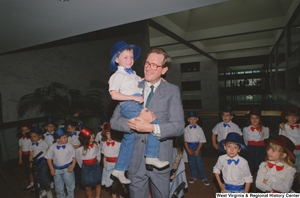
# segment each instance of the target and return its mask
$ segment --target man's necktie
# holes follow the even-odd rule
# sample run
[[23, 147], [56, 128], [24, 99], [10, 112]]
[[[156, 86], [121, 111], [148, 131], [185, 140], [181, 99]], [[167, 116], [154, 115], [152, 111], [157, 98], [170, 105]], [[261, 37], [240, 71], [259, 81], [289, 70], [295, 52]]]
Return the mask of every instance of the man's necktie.
[[299, 124], [295, 124], [297, 125], [290, 125], [290, 127], [293, 131], [294, 129], [295, 128], [299, 129]]
[[198, 127], [195, 125], [193, 126], [189, 126], [190, 129], [194, 128], [195, 129]]
[[124, 68], [125, 72], [127, 72], [129, 74], [134, 74], [134, 70], [131, 68]]
[[229, 166], [233, 161], [236, 166], [239, 162], [239, 159], [237, 160], [232, 159], [228, 159], [227, 162]]
[[32, 142], [32, 145], [34, 145], [38, 147], [39, 143], [38, 142], [34, 143], [36, 142]]
[[255, 130], [260, 131], [260, 127], [259, 126], [257, 127], [252, 127], [250, 128], [252, 132]]
[[94, 144], [92, 143], [88, 145], [90, 146], [88, 147], [93, 148], [94, 146]]
[[71, 137], [75, 135], [76, 137], [77, 133], [78, 132], [73, 132], [75, 133], [68, 135]]
[[113, 142], [110, 142], [106, 141], [106, 145], [108, 146], [112, 145], [113, 147], [115, 144], [114, 140]]
[[154, 90], [154, 86], [152, 85], [150, 86], [151, 90], [147, 98], [146, 104], [145, 107], [147, 108], [151, 100], [154, 93], [153, 90]]
[[66, 147], [66, 145], [62, 145], [62, 146], [57, 145], [56, 148], [59, 150], [61, 148], [65, 149]]
[[226, 123], [223, 123], [223, 125], [226, 129], [226, 127], [230, 127], [230, 125]]
[[50, 134], [50, 133], [45, 134], [48, 136], [51, 135], [49, 136], [54, 136], [54, 133]]
[[275, 166], [276, 166], [276, 170], [279, 171], [283, 170], [284, 166], [282, 165], [283, 166], [279, 166], [275, 164], [268, 162], [268, 166], [270, 169], [274, 167]]

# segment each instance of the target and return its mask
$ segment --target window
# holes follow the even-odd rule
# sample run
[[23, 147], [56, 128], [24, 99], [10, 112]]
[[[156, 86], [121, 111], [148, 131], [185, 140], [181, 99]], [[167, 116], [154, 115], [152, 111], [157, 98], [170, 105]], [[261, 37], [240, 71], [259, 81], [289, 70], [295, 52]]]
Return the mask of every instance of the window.
[[201, 90], [201, 82], [200, 80], [198, 81], [191, 81], [181, 82], [181, 85], [182, 91], [192, 91]]
[[181, 66], [181, 73], [192, 72], [199, 72], [200, 70], [200, 62], [193, 62], [191, 63], [184, 63], [180, 64]]
[[182, 101], [183, 105], [183, 109], [201, 109], [202, 107], [202, 103], [201, 99], [196, 99], [198, 100], [184, 100]]

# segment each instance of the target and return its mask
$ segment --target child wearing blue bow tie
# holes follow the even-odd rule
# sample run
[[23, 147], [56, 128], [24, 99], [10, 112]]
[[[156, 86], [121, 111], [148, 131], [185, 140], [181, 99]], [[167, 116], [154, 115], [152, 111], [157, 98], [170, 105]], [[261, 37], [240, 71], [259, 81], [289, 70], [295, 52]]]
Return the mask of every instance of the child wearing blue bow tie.
[[230, 106], [225, 106], [224, 109], [219, 112], [219, 116], [221, 116], [222, 120], [222, 122], [218, 123], [212, 130], [212, 143], [215, 149], [217, 149], [219, 152], [219, 154], [222, 154], [218, 148], [218, 142], [226, 138], [227, 134], [230, 132], [235, 132], [239, 134], [239, 135], [243, 135], [242, 134], [241, 130], [238, 125], [232, 122], [232, 120], [234, 116], [235, 115]]
[[49, 147], [53, 144], [54, 138], [55, 137], [53, 137], [56, 126], [54, 119], [50, 117], [49, 116], [46, 120], [44, 125], [43, 126], [45, 130], [44, 137], [45, 142], [47, 143]]
[[32, 162], [30, 165], [31, 168], [35, 168], [37, 182], [40, 184], [41, 191], [40, 194], [43, 198], [46, 194], [48, 198], [52, 198], [52, 194], [50, 182], [49, 177], [49, 169], [47, 165], [46, 159], [44, 157], [49, 147], [47, 143], [42, 139], [44, 137], [40, 129], [34, 126], [30, 132], [30, 134], [31, 144], [29, 148], [30, 153], [29, 157], [29, 161]]
[[204, 167], [202, 161], [201, 149], [206, 140], [204, 133], [202, 129], [198, 124], [197, 126], [198, 117], [195, 111], [190, 111], [188, 114], [187, 121], [188, 119], [189, 125], [185, 128], [184, 139], [184, 145], [188, 155], [188, 161], [190, 168], [191, 173], [191, 177], [189, 181], [189, 183], [193, 183], [197, 180], [197, 176], [198, 174], [200, 178], [206, 186], [210, 185], [209, 181], [208, 180], [204, 171]]
[[[243, 153], [247, 151], [246, 147], [243, 143], [242, 136], [234, 132], [230, 132], [225, 139], [219, 142], [218, 146], [221, 151], [227, 153], [218, 157], [217, 162], [213, 168], [213, 172], [215, 176], [222, 193], [249, 193], [250, 186], [253, 180], [247, 160], [240, 156], [239, 153]], [[222, 178], [224, 181], [222, 183], [220, 175], [222, 171]]]
[[[137, 118], [144, 107], [142, 103], [144, 103], [143, 90], [142, 88], [138, 86], [143, 79], [136, 74], [132, 67], [135, 61], [139, 58], [141, 50], [139, 46], [127, 43], [123, 41], [118, 41], [113, 47], [111, 51], [112, 58], [110, 64], [110, 68], [112, 72], [116, 72], [109, 78], [109, 92], [113, 100], [119, 101], [121, 115], [126, 118], [131, 119]], [[127, 171], [131, 160], [134, 146], [135, 136], [135, 132], [133, 131], [130, 133], [125, 133], [121, 143], [121, 147], [118, 159], [116, 163], [115, 168], [112, 172], [112, 179], [117, 178], [123, 184], [128, 184], [132, 182], [124, 176], [126, 170]], [[146, 169], [152, 170], [154, 165], [157, 168], [165, 168], [169, 163], [168, 161], [160, 161], [158, 158], [159, 147], [160, 143], [158, 137], [149, 133], [147, 138], [145, 155], [146, 159]], [[153, 85], [148, 94], [152, 96], [155, 90]], [[152, 120], [152, 124], [158, 124], [159, 120]], [[147, 103], [146, 101], [145, 106], [147, 109]], [[147, 100], [149, 103], [149, 96]], [[158, 67], [156, 64], [154, 67]]]
[[[64, 129], [60, 128], [54, 132], [54, 144], [52, 144], [45, 155], [45, 157], [50, 170], [50, 174], [53, 176], [54, 180], [56, 196], [59, 197], [74, 197], [75, 181], [74, 168], [76, 163], [75, 156], [75, 150], [72, 145], [68, 142], [68, 138], [67, 133]], [[67, 196], [64, 191], [64, 186], [66, 186]]]
[[79, 147], [80, 146], [79, 135], [80, 131], [77, 129], [78, 125], [78, 121], [66, 120], [64, 124], [64, 128], [65, 130], [68, 134], [68, 143], [70, 143], [75, 149]]

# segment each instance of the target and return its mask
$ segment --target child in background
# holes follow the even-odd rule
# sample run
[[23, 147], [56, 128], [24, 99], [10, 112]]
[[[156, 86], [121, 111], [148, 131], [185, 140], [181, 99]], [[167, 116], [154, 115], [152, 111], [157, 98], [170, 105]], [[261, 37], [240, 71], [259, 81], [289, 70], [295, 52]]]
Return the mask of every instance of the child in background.
[[75, 149], [79, 147], [80, 146], [80, 142], [78, 138], [79, 136], [80, 131], [77, 130], [78, 122], [70, 120], [66, 120], [64, 124], [64, 128], [67, 133], [68, 131], [68, 143], [70, 143]]
[[[297, 188], [299, 188], [300, 178], [300, 130], [299, 117], [300, 111], [298, 107], [294, 106], [290, 106], [288, 107], [282, 111], [282, 114], [287, 122], [283, 125], [281, 127], [279, 130], [279, 135], [283, 135], [287, 137], [294, 143], [295, 147], [294, 152], [293, 152], [295, 156], [295, 165], [297, 169], [298, 181], [296, 181]], [[299, 192], [299, 189], [295, 190]]]
[[103, 145], [102, 152], [104, 154], [103, 163], [104, 165], [102, 179], [102, 185], [108, 187], [112, 186], [111, 187], [112, 198], [116, 198], [118, 193], [121, 198], [125, 197], [124, 186], [118, 181], [120, 180], [113, 181], [110, 177], [111, 174], [115, 166], [119, 152], [121, 144], [113, 139], [111, 133], [111, 127], [109, 122], [106, 122], [106, 124], [104, 124], [104, 126], [102, 134], [106, 139], [106, 140]]
[[269, 128], [262, 125], [261, 118], [261, 111], [258, 109], [252, 109], [247, 116], [248, 116], [248, 123], [247, 121], [248, 126], [243, 129], [243, 138], [248, 150], [247, 154], [247, 158], [249, 165], [252, 174], [257, 172], [258, 169], [260, 164], [265, 160], [266, 154], [266, 148], [264, 144], [264, 139], [270, 138], [269, 137]]
[[[171, 169], [170, 178], [170, 198], [173, 198], [173, 194], [176, 189], [177, 191], [177, 197], [183, 197], [184, 195], [185, 190], [183, 190], [188, 188], [188, 186], [185, 171], [185, 167], [183, 159], [183, 136], [178, 136], [180, 137], [173, 138], [173, 143], [174, 153], [173, 151], [174, 159], [174, 165], [172, 171]], [[179, 187], [184, 181], [185, 185], [181, 187], [183, 188], [178, 190], [178, 187]]]
[[32, 169], [35, 163], [35, 171], [37, 175], [37, 181], [40, 185], [40, 188], [43, 190], [40, 192], [40, 196], [43, 197], [47, 195], [47, 198], [53, 198], [49, 179], [49, 169], [47, 165], [47, 163], [44, 157], [45, 154], [49, 147], [47, 143], [42, 139], [43, 135], [40, 129], [36, 127], [32, 127], [34, 128], [30, 131], [30, 138], [32, 143], [31, 144], [29, 148], [30, 153], [29, 160], [31, 161], [42, 152], [42, 153], [33, 163], [29, 164]]
[[204, 133], [202, 129], [198, 124], [197, 126], [198, 117], [195, 111], [189, 111], [187, 119], [189, 123], [189, 125], [185, 128], [184, 139], [184, 145], [188, 155], [188, 161], [190, 168], [191, 173], [191, 177], [189, 181], [189, 183], [194, 183], [197, 179], [198, 175], [203, 182], [206, 186], [210, 185], [210, 184], [207, 178], [204, 170], [204, 166], [202, 160], [201, 149], [206, 140]]
[[17, 135], [19, 139], [18, 160], [19, 159], [18, 163], [22, 165], [26, 174], [29, 178], [29, 185], [23, 190], [27, 190], [30, 189], [34, 187], [34, 178], [32, 172], [31, 174], [29, 157], [30, 153], [29, 148], [31, 143], [30, 136], [30, 132], [32, 128], [32, 125], [27, 123], [24, 123], [18, 127], [18, 133]]
[[98, 144], [101, 150], [102, 150], [103, 144], [104, 143], [102, 139], [103, 138], [103, 134], [102, 133], [104, 129], [105, 124], [110, 121], [108, 120], [110, 119], [105, 118], [101, 118], [100, 123], [98, 127], [100, 130], [101, 131], [97, 132], [95, 139], [95, 140]]
[[[64, 129], [60, 128], [54, 132], [54, 138], [56, 143], [52, 144], [45, 155], [45, 157], [50, 170], [50, 174], [53, 176], [55, 185], [55, 190], [57, 198], [74, 198], [75, 181], [74, 168], [76, 163], [75, 156], [75, 150], [72, 145], [68, 141], [68, 137], [67, 133]], [[67, 197], [64, 191], [65, 186], [67, 191]]]
[[291, 192], [292, 184], [293, 186], [294, 177], [296, 172], [296, 168], [293, 164], [295, 161], [295, 157], [293, 153], [295, 147], [292, 141], [283, 135], [279, 135], [274, 139], [269, 138], [269, 139], [264, 140], [265, 144], [267, 148], [267, 160], [261, 163], [257, 174], [256, 183], [257, 188], [264, 192], [271, 193], [287, 193]]
[[[138, 87], [138, 83], [142, 81], [142, 80], [132, 69], [133, 64], [140, 55], [140, 47], [122, 41], [118, 41], [113, 47], [111, 51], [112, 58], [110, 64], [111, 71], [116, 72], [109, 78], [109, 91], [112, 99], [120, 101], [120, 114], [126, 118], [131, 119], [138, 117], [143, 107], [142, 103], [145, 101], [142, 95], [143, 89]], [[125, 133], [121, 143], [121, 147], [117, 163], [112, 173], [112, 178], [118, 178], [122, 184], [129, 184], [131, 181], [125, 177], [125, 171], [128, 170], [133, 151], [135, 138], [135, 133], [133, 130], [132, 133]], [[158, 156], [160, 142], [158, 138], [149, 132], [147, 139], [145, 153], [147, 169], [151, 170], [154, 166], [158, 168], [162, 168], [168, 165], [169, 161], [159, 161]], [[158, 120], [154, 120], [152, 124], [159, 124]], [[154, 91], [154, 86], [152, 86], [152, 95]], [[145, 106], [147, 108], [147, 100]]]
[[47, 143], [49, 147], [53, 144], [54, 140], [54, 137], [53, 137], [56, 126], [54, 119], [50, 117], [49, 116], [46, 120], [44, 125], [43, 126], [46, 132], [44, 134], [44, 139], [46, 143]]
[[234, 116], [235, 115], [230, 106], [225, 106], [224, 109], [219, 112], [219, 114], [222, 118], [223, 121], [219, 123], [213, 128], [212, 133], [212, 142], [215, 149], [218, 150], [218, 142], [226, 138], [226, 137], [229, 132], [233, 132], [238, 133], [241, 137], [242, 135], [242, 133], [239, 127], [239, 126], [232, 122], [232, 120]]
[[[248, 163], [244, 158], [239, 155], [239, 153], [246, 152], [247, 149], [242, 140], [242, 136], [234, 132], [230, 132], [225, 139], [219, 142], [219, 148], [222, 152], [226, 152], [226, 154], [219, 156], [218, 160], [216, 164], [213, 168], [213, 172], [217, 180], [222, 193], [249, 193], [250, 186], [253, 180]], [[222, 172], [224, 183], [221, 182], [220, 173]]]
[[85, 189], [86, 196], [89, 198], [92, 198], [92, 187], [95, 187], [95, 198], [100, 198], [101, 188], [101, 174], [100, 167], [99, 163], [101, 159], [101, 155], [99, 146], [98, 145], [94, 140], [95, 136], [90, 128], [86, 127], [84, 127], [80, 132], [79, 137], [80, 143], [81, 141], [81, 146], [77, 149], [76, 150], [76, 160], [78, 164], [82, 169], [81, 170], [82, 179], [81, 184]]

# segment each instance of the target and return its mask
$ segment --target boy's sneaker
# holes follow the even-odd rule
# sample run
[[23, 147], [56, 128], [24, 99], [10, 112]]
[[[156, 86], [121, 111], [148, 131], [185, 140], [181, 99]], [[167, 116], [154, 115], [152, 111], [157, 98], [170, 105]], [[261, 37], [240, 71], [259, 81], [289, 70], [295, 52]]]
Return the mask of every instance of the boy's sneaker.
[[39, 198], [42, 198], [46, 196], [47, 192], [44, 190], [43, 189], [40, 193]]
[[195, 178], [191, 177], [189, 181], [189, 183], [193, 183], [198, 179], [196, 178]]
[[52, 182], [50, 184], [52, 190], [54, 187], [54, 182]]
[[204, 184], [204, 185], [209, 186], [210, 184], [207, 178], [203, 179], [205, 180], [202, 180]]

